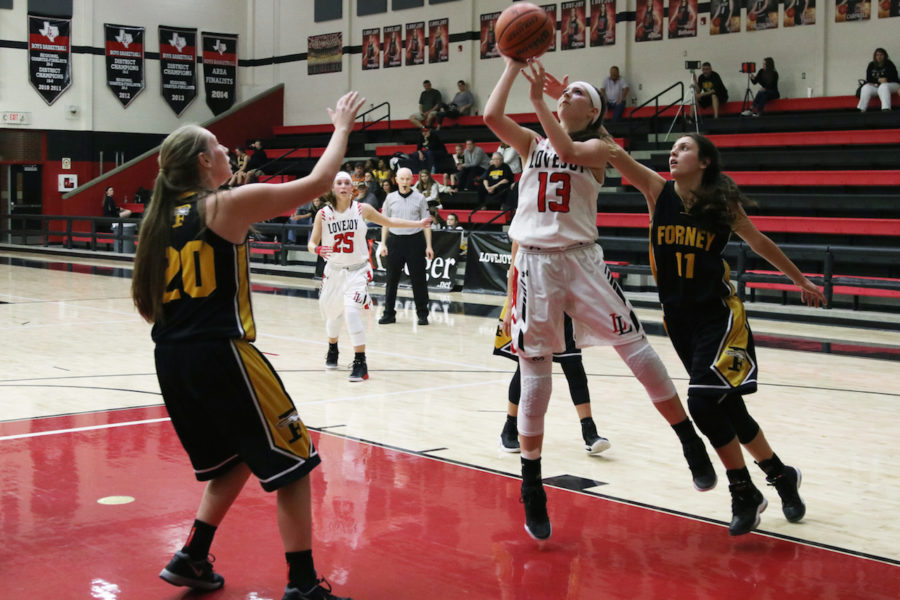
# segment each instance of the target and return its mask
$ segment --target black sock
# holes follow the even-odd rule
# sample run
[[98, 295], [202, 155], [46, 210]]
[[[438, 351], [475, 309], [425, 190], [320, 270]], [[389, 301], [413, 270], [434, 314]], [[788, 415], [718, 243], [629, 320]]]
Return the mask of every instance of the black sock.
[[362, 352], [355, 352], [354, 360], [357, 361], [362, 362], [366, 362], [366, 356], [364, 351]]
[[699, 438], [691, 420], [686, 418], [681, 422], [671, 426], [677, 435], [682, 444], [692, 441]]
[[536, 485], [541, 483], [541, 458], [533, 459], [528, 459], [522, 456], [521, 460], [522, 470], [523, 485]]
[[329, 342], [329, 351], [337, 351], [338, 349], [338, 344], [337, 342], [331, 343], [333, 342]]
[[309, 591], [317, 585], [317, 575], [314, 566], [312, 554], [312, 550], [306, 550], [304, 551], [290, 552], [284, 553], [288, 564], [288, 585], [299, 590], [304, 593]]
[[596, 425], [592, 418], [593, 417], [586, 417], [580, 420], [583, 438], [584, 438], [585, 442], [592, 441], [587, 438], [591, 437], [598, 435]]
[[747, 484], [752, 485], [752, 483], [748, 469], [747, 470], [746, 466], [740, 469], [727, 470], [726, 473], [730, 484]]
[[209, 524], [199, 520], [195, 520], [190, 532], [188, 539], [181, 551], [186, 553], [190, 556], [192, 560], [205, 560], [208, 556], [210, 547], [217, 528]]
[[506, 420], [507, 423], [511, 424], [513, 428], [517, 430], [517, 416], [507, 415]]
[[784, 465], [774, 452], [773, 456], [769, 459], [757, 462], [758, 466], [763, 470], [769, 480], [775, 479], [784, 473]]

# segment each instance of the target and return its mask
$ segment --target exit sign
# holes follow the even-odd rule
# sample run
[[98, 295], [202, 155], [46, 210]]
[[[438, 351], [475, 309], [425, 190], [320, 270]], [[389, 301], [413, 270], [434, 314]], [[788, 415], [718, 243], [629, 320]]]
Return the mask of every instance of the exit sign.
[[31, 112], [25, 112], [5, 111], [0, 114], [0, 123], [7, 125], [26, 125], [31, 123]]

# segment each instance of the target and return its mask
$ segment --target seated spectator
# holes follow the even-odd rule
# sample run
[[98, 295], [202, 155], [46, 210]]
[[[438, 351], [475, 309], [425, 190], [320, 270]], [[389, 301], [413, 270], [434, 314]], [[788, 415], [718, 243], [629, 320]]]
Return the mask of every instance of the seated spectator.
[[364, 162], [356, 162], [351, 173], [352, 187], [351, 200], [357, 200], [360, 193], [357, 184], [364, 182], [365, 180]]
[[239, 146], [234, 149], [234, 164], [233, 173], [227, 184], [228, 186], [233, 187], [246, 183], [248, 177], [247, 168], [250, 156], [245, 151], [243, 147]]
[[446, 229], [453, 230], [463, 230], [463, 227], [460, 225], [458, 217], [455, 213], [449, 213], [446, 220]]
[[[294, 214], [289, 217], [290, 224], [307, 225], [312, 225], [317, 212], [326, 205], [326, 199], [323, 195], [313, 200], [313, 202], [297, 207]], [[287, 233], [287, 239], [289, 243], [296, 244], [298, 237], [298, 230], [290, 229]], [[308, 231], [305, 236], [308, 238]]]
[[878, 48], [874, 51], [873, 59], [867, 67], [865, 83], [860, 90], [860, 100], [857, 107], [859, 111], [863, 112], [867, 110], [869, 102], [877, 95], [881, 102], [881, 111], [890, 111], [892, 102], [891, 96], [900, 89], [900, 80], [897, 69], [893, 62], [889, 60], [887, 52], [884, 48]]
[[446, 228], [446, 223], [439, 213], [437, 208], [432, 208], [428, 210], [432, 218], [432, 220], [430, 228], [433, 230], [440, 230]]
[[374, 190], [369, 187], [368, 183], [364, 181], [360, 181], [354, 185], [357, 189], [357, 194], [356, 201], [362, 204], [363, 203], [368, 204], [376, 210], [380, 209], [381, 204]]
[[697, 79], [695, 87], [697, 104], [704, 109], [712, 106], [714, 118], [717, 119], [720, 104], [724, 104], [728, 99], [728, 93], [722, 80], [718, 73], [713, 71], [709, 62], [704, 62], [702, 65], [701, 74]]
[[423, 86], [424, 90], [420, 94], [418, 106], [418, 112], [410, 115], [409, 119], [416, 127], [421, 128], [426, 126], [430, 126], [436, 115], [438, 106], [441, 102], [442, 98], [441, 93], [437, 90], [432, 88], [430, 80], [423, 80]]
[[259, 178], [263, 173], [262, 168], [269, 160], [263, 147], [263, 143], [261, 139], [255, 139], [251, 145], [253, 152], [246, 164], [246, 171], [247, 175], [245, 179], [245, 183], [250, 181], [257, 182]]
[[490, 160], [489, 166], [482, 179], [479, 189], [479, 205], [481, 209], [486, 208], [508, 210], [507, 197], [509, 190], [514, 181], [514, 177], [510, 167], [503, 162], [501, 153], [495, 151]]
[[108, 186], [105, 190], [102, 202], [102, 213], [104, 217], [117, 218], [128, 218], [132, 216], [132, 211], [128, 209], [118, 207], [115, 202], [114, 197], [114, 189], [112, 186]]
[[454, 168], [452, 172], [448, 174], [448, 184], [453, 191], [457, 190], [459, 186], [459, 178], [458, 174], [460, 164], [464, 164], [464, 148], [463, 144], [456, 143], [455, 147], [455, 151], [451, 156], [454, 164]]
[[482, 176], [490, 164], [490, 159], [480, 147], [475, 145], [474, 140], [470, 139], [465, 141], [465, 148], [463, 154], [463, 162], [457, 162], [458, 186], [463, 189], [477, 191], [478, 187], [477, 182], [478, 178]]
[[375, 160], [370, 158], [365, 161], [364, 166], [364, 172], [371, 172], [375, 170], [376, 169], [376, 165]]
[[[620, 77], [619, 70], [617, 66], [610, 67], [609, 76], [604, 79], [601, 85], [600, 91], [607, 100], [607, 112], [611, 121], [616, 121], [620, 119], [627, 104], [627, 99], [630, 88], [628, 84], [624, 79]], [[647, 12], [652, 13], [649, 9]]]
[[416, 150], [407, 161], [401, 161], [401, 165], [409, 168], [414, 171], [425, 169], [433, 173], [437, 170], [437, 166], [444, 164], [447, 155], [445, 146], [438, 134], [431, 129], [426, 127], [421, 130]]
[[750, 108], [742, 112], [742, 116], [758, 116], [762, 114], [765, 105], [768, 101], [779, 98], [778, 83], [779, 75], [775, 68], [774, 61], [771, 57], [766, 57], [763, 62], [763, 67], [758, 71], [756, 75], [750, 75], [750, 82], [761, 85], [762, 89], [758, 91]]
[[391, 180], [382, 180], [381, 185], [380, 201], [383, 205], [383, 203], [388, 194], [389, 194], [396, 190], [396, 188]]
[[419, 173], [419, 180], [413, 187], [425, 197], [429, 208], [434, 207], [440, 208], [439, 187], [438, 183], [433, 179], [429, 170], [422, 169]]
[[513, 174], [518, 174], [522, 172], [522, 168], [521, 159], [516, 150], [504, 142], [501, 142], [499, 148], [499, 152], [501, 152], [503, 158], [503, 162], [509, 166]]
[[449, 104], [439, 104], [437, 112], [435, 116], [435, 129], [440, 129], [443, 121], [446, 117], [456, 118], [462, 115], [471, 115], [474, 108], [475, 98], [469, 90], [465, 81], [459, 80], [457, 83], [458, 87], [458, 91], [452, 100]]
[[378, 181], [379, 183], [383, 181], [393, 179], [393, 173], [389, 167], [385, 159], [379, 159], [377, 166], [372, 172], [374, 176]]

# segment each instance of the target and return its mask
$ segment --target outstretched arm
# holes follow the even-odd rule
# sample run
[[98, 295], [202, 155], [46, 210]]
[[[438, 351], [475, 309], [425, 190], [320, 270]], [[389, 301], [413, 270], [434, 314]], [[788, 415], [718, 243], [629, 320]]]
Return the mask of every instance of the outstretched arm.
[[417, 221], [391, 218], [384, 215], [376, 210], [370, 204], [360, 204], [361, 214], [364, 219], [386, 227], [407, 227], [426, 228], [430, 227], [431, 221], [430, 216]]
[[655, 209], [655, 203], [665, 184], [665, 179], [649, 168], [639, 163], [622, 148], [615, 144], [610, 144], [611, 150], [609, 157], [609, 162], [624, 178], [628, 179], [629, 183], [639, 190], [644, 196], [648, 206], [648, 211], [652, 215]]
[[494, 88], [485, 106], [484, 117], [485, 124], [496, 134], [498, 138], [514, 148], [523, 157], [527, 156], [531, 146], [531, 142], [535, 137], [536, 133], [519, 125], [507, 115], [505, 110], [510, 90], [516, 77], [524, 65], [504, 56], [506, 65], [503, 73]]

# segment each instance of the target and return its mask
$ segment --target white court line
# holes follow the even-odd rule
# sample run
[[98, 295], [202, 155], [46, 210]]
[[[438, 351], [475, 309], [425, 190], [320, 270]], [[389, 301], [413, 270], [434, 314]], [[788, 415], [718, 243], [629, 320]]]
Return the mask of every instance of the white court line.
[[164, 418], [152, 419], [129, 422], [91, 426], [58, 430], [54, 430], [6, 436], [0, 436], [0, 441], [5, 441], [61, 434], [112, 428], [163, 422], [171, 419], [166, 417]]
[[397, 396], [453, 389], [460, 389], [469, 387], [480, 386], [487, 384], [508, 383], [508, 378], [474, 382], [452, 385], [440, 386], [392, 392], [347, 396], [308, 402], [295, 402], [296, 407], [305, 406], [318, 404], [375, 398]]

